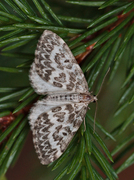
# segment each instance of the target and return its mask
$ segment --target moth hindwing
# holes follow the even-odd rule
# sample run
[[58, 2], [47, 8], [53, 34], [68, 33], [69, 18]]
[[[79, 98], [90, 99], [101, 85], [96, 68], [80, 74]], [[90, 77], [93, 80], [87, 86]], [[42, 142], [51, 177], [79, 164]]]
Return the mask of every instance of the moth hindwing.
[[29, 117], [32, 133], [33, 131], [33, 140], [35, 148], [41, 163], [44, 164], [48, 164], [59, 158], [66, 149], [74, 135], [79, 128], [83, 120], [84, 120], [87, 109], [89, 103], [98, 100], [88, 92], [88, 86], [86, 80], [82, 71], [75, 59], [71, 51], [65, 42], [57, 35], [51, 31], [45, 30], [39, 39], [35, 53], [35, 58], [30, 70], [29, 78], [32, 86], [36, 92], [36, 93], [44, 95], [48, 94], [48, 96], [41, 100], [37, 102], [31, 110]]

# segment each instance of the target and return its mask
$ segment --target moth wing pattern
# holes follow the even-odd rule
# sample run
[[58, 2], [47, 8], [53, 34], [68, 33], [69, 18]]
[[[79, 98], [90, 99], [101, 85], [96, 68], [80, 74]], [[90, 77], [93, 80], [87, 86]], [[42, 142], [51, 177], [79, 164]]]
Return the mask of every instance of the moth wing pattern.
[[37, 154], [40, 161], [43, 165], [46, 165], [52, 162], [61, 156], [68, 146], [74, 135], [79, 128], [85, 116], [87, 109], [87, 104], [85, 103], [70, 103], [59, 106], [57, 104], [57, 106], [51, 109], [46, 112], [44, 112], [38, 116], [34, 123], [33, 130], [33, 140], [35, 149]]
[[[37, 94], [42, 94], [42, 95], [54, 93], [55, 91], [55, 93], [57, 92], [59, 93], [64, 91], [62, 90], [61, 88], [53, 86], [53, 85], [48, 82], [47, 82], [40, 77], [36, 71], [35, 64], [34, 62], [31, 66], [30, 73], [29, 78], [30, 76], [31, 85], [32, 85], [34, 89]], [[65, 91], [65, 92], [69, 92], [67, 91]]]
[[[49, 101], [44, 98], [45, 99], [39, 100], [38, 100], [30, 110], [29, 117], [28, 115], [29, 123], [32, 131], [35, 123], [35, 122], [40, 114], [50, 111], [52, 108], [57, 107], [58, 104], [59, 106], [59, 102], [56, 101], [54, 102]], [[64, 100], [63, 103], [61, 100], [60, 105], [64, 105], [65, 104]]]
[[[50, 111], [51, 109], [57, 106], [57, 102], [55, 102], [55, 104], [51, 102], [48, 102], [44, 99], [40, 100], [38, 100], [30, 110], [30, 113], [28, 117], [29, 118], [29, 122], [32, 132], [34, 127], [35, 122], [40, 114]], [[61, 102], [60, 102], [61, 104], [63, 103]]]
[[[88, 92], [88, 86], [86, 80], [82, 71], [68, 46], [59, 36], [51, 31], [45, 30], [39, 39], [35, 53], [35, 57], [34, 62], [31, 68], [30, 75], [30, 79], [31, 83], [35, 90], [38, 94], [50, 94], [52, 88], [52, 91], [61, 91], [76, 92], [80, 93], [84, 92]], [[40, 83], [37, 82], [39, 81]]]

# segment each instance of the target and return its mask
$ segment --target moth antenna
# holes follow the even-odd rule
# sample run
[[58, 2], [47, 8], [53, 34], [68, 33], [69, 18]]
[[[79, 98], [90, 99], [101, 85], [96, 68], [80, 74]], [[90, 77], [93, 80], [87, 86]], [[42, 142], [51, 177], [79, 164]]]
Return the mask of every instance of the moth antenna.
[[96, 106], [94, 118], [94, 127], [93, 130], [94, 128], [93, 133], [94, 135], [95, 131], [95, 125], [97, 112], [98, 104], [96, 100]]
[[[99, 94], [102, 88], [102, 86], [104, 82], [106, 77], [110, 70], [110, 67], [109, 67], [105, 75], [101, 84], [101, 86], [97, 95], [96, 94], [96, 98]], [[93, 133], [95, 133], [95, 124], [97, 111], [98, 105], [97, 100], [96, 102], [96, 108], [94, 118], [94, 128]]]
[[84, 133], [86, 131], [86, 127], [85, 118], [84, 119]]
[[110, 70], [110, 67], [109, 67], [105, 75], [101, 84], [101, 86], [97, 95], [96, 94], [96, 98], [99, 94], [102, 88], [102, 86], [104, 82], [106, 77]]

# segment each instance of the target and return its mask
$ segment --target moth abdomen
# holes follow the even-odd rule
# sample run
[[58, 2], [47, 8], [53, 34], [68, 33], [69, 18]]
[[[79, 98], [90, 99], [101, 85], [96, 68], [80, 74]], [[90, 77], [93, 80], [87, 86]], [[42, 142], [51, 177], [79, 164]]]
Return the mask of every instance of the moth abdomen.
[[79, 94], [56, 94], [58, 95], [54, 94], [56, 95], [48, 95], [45, 100], [47, 101], [51, 101], [55, 102], [56, 101], [61, 102], [65, 101], [66, 102], [79, 102]]
[[45, 100], [47, 101], [56, 102], [54, 101], [61, 102], [75, 102], [79, 103], [83, 102], [88, 103], [92, 102], [97, 101], [97, 100], [96, 96], [94, 96], [90, 94], [86, 94], [82, 93], [84, 94], [74, 93], [76, 94], [60, 94], [48, 95]]

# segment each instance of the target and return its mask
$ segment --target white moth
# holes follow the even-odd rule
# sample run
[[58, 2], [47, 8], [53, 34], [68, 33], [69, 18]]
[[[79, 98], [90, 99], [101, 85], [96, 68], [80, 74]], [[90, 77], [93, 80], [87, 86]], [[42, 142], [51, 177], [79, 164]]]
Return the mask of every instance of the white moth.
[[83, 120], [84, 120], [87, 109], [89, 103], [97, 100], [96, 96], [91, 95], [88, 91], [88, 86], [86, 80], [82, 71], [75, 59], [66, 43], [57, 35], [51, 31], [45, 30], [39, 39], [35, 53], [35, 58], [30, 70], [30, 74], [29, 76], [32, 86], [37, 94], [45, 95], [48, 94], [45, 98], [37, 102], [31, 110], [29, 117], [32, 133], [33, 131], [33, 142], [39, 159], [42, 164], [46, 165], [52, 162], [61, 156], [68, 146], [74, 135], [79, 128]]

